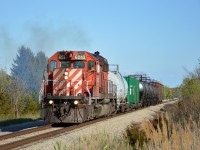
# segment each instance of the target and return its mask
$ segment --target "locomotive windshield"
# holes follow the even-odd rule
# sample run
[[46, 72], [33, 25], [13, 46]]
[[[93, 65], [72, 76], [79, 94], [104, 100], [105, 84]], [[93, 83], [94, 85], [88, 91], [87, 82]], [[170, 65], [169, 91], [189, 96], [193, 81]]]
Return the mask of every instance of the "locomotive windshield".
[[53, 60], [50, 62], [50, 71], [52, 72], [54, 68], [56, 68], [57, 63], [55, 62], [57, 61]]
[[74, 61], [74, 68], [84, 68], [85, 66], [84, 61]]
[[61, 61], [60, 63], [60, 67], [63, 68], [70, 68], [71, 66], [71, 62], [69, 61]]

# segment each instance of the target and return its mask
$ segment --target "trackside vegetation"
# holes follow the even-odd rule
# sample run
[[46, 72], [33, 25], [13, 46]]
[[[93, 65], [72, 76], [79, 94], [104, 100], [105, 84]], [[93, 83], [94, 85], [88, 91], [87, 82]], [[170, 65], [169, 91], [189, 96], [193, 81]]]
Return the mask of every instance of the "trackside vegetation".
[[193, 72], [188, 73], [187, 77], [185, 77], [182, 83], [179, 87], [171, 89], [169, 88], [165, 88], [166, 92], [166, 96], [168, 99], [173, 98], [178, 98], [181, 100], [177, 103], [172, 105], [167, 105], [163, 108], [161, 113], [155, 116], [153, 120], [148, 120], [144, 121], [140, 124], [135, 124], [134, 122], [130, 125], [127, 128], [123, 135], [119, 136], [112, 135], [105, 133], [95, 133], [88, 136], [80, 137], [78, 141], [69, 145], [59, 141], [54, 145], [54, 149], [57, 150], [73, 149], [77, 150], [98, 149], [110, 150], [133, 149], [141, 150], [152, 149], [160, 150], [161, 149], [166, 149], [185, 150], [192, 149], [197, 150], [200, 146], [200, 107], [200, 61], [199, 64]]
[[[26, 117], [35, 118], [35, 116], [39, 117], [38, 93], [41, 85], [40, 85], [43, 77], [43, 73], [47, 63], [47, 58], [44, 53], [40, 51], [35, 56], [33, 53], [30, 48], [27, 48], [23, 46], [21, 46], [18, 51], [16, 57], [13, 62], [10, 75], [6, 72], [8, 71], [4, 69], [0, 69], [0, 121], [11, 119], [26, 118]], [[27, 120], [25, 119], [20, 119], [23, 120]]]

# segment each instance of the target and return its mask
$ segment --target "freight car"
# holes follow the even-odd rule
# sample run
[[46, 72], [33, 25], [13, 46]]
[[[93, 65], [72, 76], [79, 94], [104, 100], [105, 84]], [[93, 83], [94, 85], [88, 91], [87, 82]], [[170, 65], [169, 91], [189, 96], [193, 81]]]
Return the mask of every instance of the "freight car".
[[162, 84], [150, 79], [143, 75], [131, 75], [124, 77], [120, 73], [117, 65], [115, 71], [109, 71], [109, 65], [106, 59], [97, 52], [93, 54], [85, 51], [59, 51], [49, 58], [48, 61], [47, 70], [44, 76], [42, 87], [40, 91], [41, 117], [46, 121], [52, 123], [80, 123], [104, 116], [112, 115], [116, 113], [123, 112], [127, 110], [154, 104], [158, 103], [162, 101]]
[[157, 104], [162, 102], [163, 96], [163, 91], [162, 87], [164, 87], [163, 85], [158, 82], [154, 80], [152, 80], [144, 74], [139, 74], [141, 75], [131, 75], [124, 77], [126, 80], [128, 84], [128, 89], [127, 100], [129, 103], [130, 108], [135, 108], [147, 106]]

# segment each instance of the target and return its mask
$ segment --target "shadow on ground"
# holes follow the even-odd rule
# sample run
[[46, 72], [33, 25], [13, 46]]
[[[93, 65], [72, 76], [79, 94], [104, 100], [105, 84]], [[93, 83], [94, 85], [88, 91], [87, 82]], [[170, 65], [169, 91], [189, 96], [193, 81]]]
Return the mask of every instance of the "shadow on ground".
[[29, 128], [31, 128], [41, 126], [49, 124], [47, 123], [42, 120], [37, 120], [31, 121], [25, 120], [29, 122], [17, 123], [19, 124], [13, 123], [14, 124], [10, 123], [10, 124], [6, 126], [5, 124], [6, 123], [2, 121], [1, 123], [0, 121], [0, 132], [15, 132]]

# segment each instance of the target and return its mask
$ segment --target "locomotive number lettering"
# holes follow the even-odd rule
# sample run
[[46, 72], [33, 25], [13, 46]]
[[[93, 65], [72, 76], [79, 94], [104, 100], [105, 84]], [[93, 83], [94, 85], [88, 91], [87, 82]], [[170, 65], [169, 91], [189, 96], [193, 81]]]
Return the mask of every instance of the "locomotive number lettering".
[[75, 59], [78, 60], [85, 60], [86, 56], [85, 58], [85, 55], [75, 55]]

